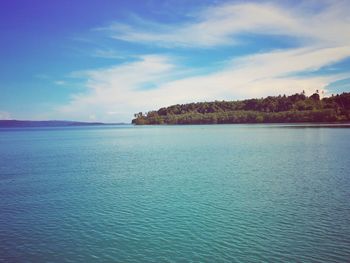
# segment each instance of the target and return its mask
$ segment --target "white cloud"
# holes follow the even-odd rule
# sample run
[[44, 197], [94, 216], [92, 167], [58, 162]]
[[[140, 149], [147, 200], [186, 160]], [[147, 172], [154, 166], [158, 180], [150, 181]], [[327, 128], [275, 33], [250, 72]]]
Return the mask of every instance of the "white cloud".
[[[96, 119], [103, 120], [111, 115], [114, 119], [126, 121], [130, 120], [132, 111], [137, 111], [140, 106], [140, 95], [147, 92], [140, 90], [145, 85], [152, 83], [156, 83], [160, 84], [168, 80], [176, 66], [171, 62], [169, 57], [163, 56], [149, 55], [140, 57], [137, 61], [103, 69], [80, 72], [74, 74], [81, 77], [84, 76], [88, 79], [86, 83], [87, 92], [73, 95], [70, 103], [57, 109], [61, 116], [67, 116], [70, 118], [85, 119], [91, 115], [95, 115]], [[147, 106], [152, 106], [152, 98], [143, 97], [147, 100]]]
[[[88, 78], [87, 85], [89, 91], [74, 96], [70, 104], [59, 109], [60, 113], [80, 118], [94, 114], [98, 120], [109, 121], [130, 121], [134, 112], [145, 111], [173, 104], [197, 101], [227, 100], [241, 98], [260, 97], [269, 95], [288, 94], [304, 91], [309, 95], [317, 89], [324, 91], [329, 83], [344, 78], [342, 75], [299, 77], [292, 74], [298, 71], [316, 69], [334, 62], [345, 56], [350, 56], [350, 49], [340, 47], [315, 50], [310, 51], [304, 48], [295, 50], [277, 51], [247, 56], [230, 62], [224, 70], [205, 75], [201, 75], [171, 80], [171, 76], [181, 69], [172, 64], [168, 57], [156, 56], [145, 56], [139, 61], [111, 68], [85, 72]], [[158, 83], [158, 88], [149, 90], [141, 90], [142, 86], [148, 83]]]
[[161, 55], [145, 55], [135, 61], [111, 67], [77, 73], [74, 74], [86, 78], [86, 92], [73, 95], [69, 104], [56, 109], [62, 118], [89, 120], [91, 116], [100, 121], [130, 121], [134, 112], [146, 111], [173, 104], [197, 101], [227, 100], [295, 93], [304, 90], [309, 94], [317, 90], [325, 90], [330, 83], [349, 76], [345, 74], [336, 74], [324, 76], [311, 75], [302, 77], [295, 73], [320, 69], [350, 56], [350, 36], [348, 27], [349, 21], [348, 9], [345, 1], [330, 2], [317, 12], [310, 12], [312, 8], [302, 5], [285, 8], [278, 5], [253, 3], [229, 4], [210, 8], [201, 12], [192, 24], [168, 27], [155, 24], [147, 25], [157, 33], [151, 33], [141, 28], [118, 24], [111, 27], [114, 37], [128, 41], [156, 43], [171, 46], [211, 47], [231, 43], [235, 34], [243, 32], [277, 34], [289, 35], [302, 40], [302, 47], [292, 49], [271, 51], [264, 53], [253, 54], [231, 60], [220, 70], [207, 74], [199, 74], [185, 77], [183, 73], [184, 69], [175, 62], [173, 57]]
[[350, 8], [349, 2], [343, 1], [334, 1], [330, 2], [318, 1], [316, 7], [325, 7], [315, 11], [315, 7], [305, 7], [306, 4], [285, 7], [270, 3], [230, 3], [205, 9], [195, 17], [195, 22], [178, 25], [164, 25], [138, 19], [139, 22], [135, 25], [122, 24], [120, 23], [113, 24], [107, 28], [113, 38], [131, 42], [146, 43], [171, 47], [177, 46], [192, 47], [214, 47], [220, 45], [229, 45], [239, 42], [238, 35], [242, 33], [250, 33], [275, 34], [297, 37], [313, 42], [323, 42], [323, 44], [339, 44], [350, 43], [350, 34], [348, 25], [350, 24], [349, 8]]

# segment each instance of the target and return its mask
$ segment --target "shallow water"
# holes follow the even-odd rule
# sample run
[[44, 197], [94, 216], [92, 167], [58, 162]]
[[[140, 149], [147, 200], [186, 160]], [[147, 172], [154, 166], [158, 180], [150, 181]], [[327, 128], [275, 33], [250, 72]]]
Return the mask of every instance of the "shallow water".
[[0, 261], [11, 262], [235, 262], [348, 262], [350, 258], [350, 128], [296, 125], [204, 125], [200, 126], [122, 126], [12, 129], [0, 129]]

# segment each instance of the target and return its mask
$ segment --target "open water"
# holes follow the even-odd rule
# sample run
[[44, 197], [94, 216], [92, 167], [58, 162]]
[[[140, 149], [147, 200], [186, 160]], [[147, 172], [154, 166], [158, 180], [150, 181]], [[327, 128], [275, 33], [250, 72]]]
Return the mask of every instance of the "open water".
[[345, 127], [333, 127], [314, 125], [201, 125], [195, 126], [114, 126], [57, 128], [0, 129], [0, 261], [5, 262], [328, 262], [350, 262], [350, 129]]

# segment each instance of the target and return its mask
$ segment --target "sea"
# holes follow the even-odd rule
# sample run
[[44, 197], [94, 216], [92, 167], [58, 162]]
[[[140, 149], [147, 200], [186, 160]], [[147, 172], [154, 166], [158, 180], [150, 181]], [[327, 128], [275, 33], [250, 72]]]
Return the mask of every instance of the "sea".
[[350, 129], [348, 125], [290, 124], [251, 124], [247, 125], [134, 126], [130, 125], [105, 126], [32, 128], [0, 128], [0, 262], [319, 262], [350, 262]]

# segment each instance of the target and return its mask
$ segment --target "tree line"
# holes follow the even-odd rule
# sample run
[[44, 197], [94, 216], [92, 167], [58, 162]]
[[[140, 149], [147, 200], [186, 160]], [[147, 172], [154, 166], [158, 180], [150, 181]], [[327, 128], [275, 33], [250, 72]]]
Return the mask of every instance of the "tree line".
[[134, 115], [135, 119], [131, 120], [133, 124], [140, 125], [175, 124], [218, 124], [241, 123], [280, 123], [303, 122], [333, 122], [350, 121], [350, 93], [345, 93], [334, 95], [320, 99], [318, 91], [311, 96], [307, 97], [304, 92], [295, 94], [290, 96], [269, 96], [265, 98], [236, 101], [220, 101], [179, 104], [161, 108], [155, 111], [150, 111], [146, 113], [141, 112]]

